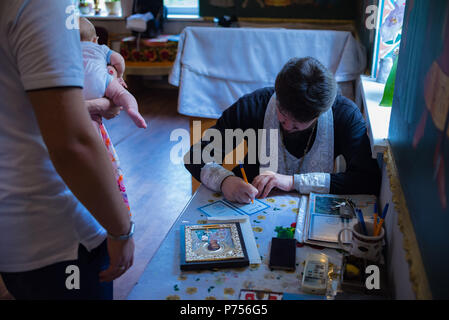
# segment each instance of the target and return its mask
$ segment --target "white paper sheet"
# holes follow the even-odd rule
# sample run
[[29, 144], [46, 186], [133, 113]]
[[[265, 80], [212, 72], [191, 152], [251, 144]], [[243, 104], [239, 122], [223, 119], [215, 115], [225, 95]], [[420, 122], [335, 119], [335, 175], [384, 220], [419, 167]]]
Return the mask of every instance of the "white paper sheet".
[[236, 216], [240, 216], [243, 214], [240, 212], [235, 208], [229, 205], [225, 202], [220, 200], [210, 204], [204, 206], [199, 208], [198, 209], [209, 217], [219, 217], [223, 216], [225, 217]]
[[259, 200], [255, 199], [253, 203], [247, 204], [243, 204], [232, 202], [225, 200], [224, 201], [231, 206], [235, 207], [241, 213], [248, 215], [252, 215], [256, 213], [258, 213], [270, 207], [270, 206], [263, 202]]
[[298, 211], [296, 227], [295, 232], [295, 239], [300, 243], [304, 243], [305, 239], [305, 233], [304, 231], [307, 212], [308, 200], [308, 196], [301, 196]]

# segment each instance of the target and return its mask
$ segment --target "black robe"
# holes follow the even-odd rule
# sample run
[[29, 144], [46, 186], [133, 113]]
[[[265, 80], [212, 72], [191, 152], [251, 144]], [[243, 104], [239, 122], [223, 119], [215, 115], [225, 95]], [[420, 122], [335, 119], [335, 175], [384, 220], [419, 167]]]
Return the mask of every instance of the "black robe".
[[[347, 164], [345, 173], [331, 174], [330, 194], [371, 194], [378, 195], [380, 190], [381, 176], [377, 161], [373, 159], [364, 119], [358, 107], [350, 100], [338, 93], [335, 103], [332, 107], [334, 122], [334, 157], [343, 155]], [[264, 117], [269, 102], [274, 92], [274, 88], [270, 87], [257, 90], [242, 97], [224, 112], [213, 128], [218, 129], [222, 134], [224, 144], [224, 129], [252, 129], [256, 130], [264, 128]], [[302, 158], [310, 134], [306, 132], [302, 135], [286, 136], [283, 142], [289, 152], [297, 158]], [[196, 179], [200, 182], [200, 172], [205, 163], [197, 164], [192, 164], [192, 147], [190, 153], [190, 164], [184, 165]], [[250, 183], [259, 173], [259, 161], [255, 164], [248, 164], [245, 157], [245, 170]], [[202, 141], [201, 150], [208, 145], [212, 141]], [[237, 176], [241, 176], [238, 166], [232, 170]], [[316, 135], [316, 131], [312, 141], [312, 146]]]

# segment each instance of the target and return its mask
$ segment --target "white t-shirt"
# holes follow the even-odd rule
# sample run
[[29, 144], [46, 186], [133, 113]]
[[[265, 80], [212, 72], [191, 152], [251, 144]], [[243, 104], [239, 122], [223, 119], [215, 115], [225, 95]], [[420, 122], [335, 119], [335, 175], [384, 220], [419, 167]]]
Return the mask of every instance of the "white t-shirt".
[[19, 272], [37, 269], [57, 262], [76, 259], [79, 242], [90, 250], [98, 246], [105, 238], [105, 231], [70, 191], [55, 170], [51, 162], [26, 91], [56, 87], [73, 86], [82, 87], [84, 78], [80, 45], [79, 30], [67, 28], [74, 19], [65, 11], [71, 4], [71, 0], [42, 0], [38, 1], [22, 0], [1, 0], [0, 5], [0, 272]]
[[113, 52], [110, 48], [105, 45], [101, 45], [91, 42], [82, 41], [81, 45], [84, 69], [84, 81], [83, 96], [85, 100], [95, 99], [104, 97], [106, 89], [113, 77], [107, 72], [107, 64], [110, 63], [110, 57]]

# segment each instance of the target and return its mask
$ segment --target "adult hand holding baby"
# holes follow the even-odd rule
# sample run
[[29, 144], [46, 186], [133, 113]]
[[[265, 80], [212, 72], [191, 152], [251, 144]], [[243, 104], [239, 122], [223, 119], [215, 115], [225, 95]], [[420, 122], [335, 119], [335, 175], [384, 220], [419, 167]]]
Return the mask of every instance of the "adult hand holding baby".
[[97, 99], [89, 100], [85, 101], [85, 105], [92, 119], [93, 120], [101, 124], [101, 119], [104, 118], [109, 120], [117, 116], [120, 112], [122, 108], [114, 104], [110, 99], [106, 98], [101, 98]]
[[[139, 112], [138, 108], [138, 104], [134, 96], [127, 90], [127, 86], [122, 77], [125, 71], [125, 60], [119, 53], [112, 50], [107, 46], [98, 44], [98, 38], [95, 28], [91, 22], [85, 18], [79, 18], [81, 46], [83, 56], [84, 76], [84, 86], [85, 96], [94, 97], [105, 97], [110, 99], [115, 105], [122, 106], [128, 115], [138, 128], [147, 128], [146, 122]], [[100, 112], [110, 117], [116, 116], [121, 109], [107, 108], [105, 109], [100, 107]]]

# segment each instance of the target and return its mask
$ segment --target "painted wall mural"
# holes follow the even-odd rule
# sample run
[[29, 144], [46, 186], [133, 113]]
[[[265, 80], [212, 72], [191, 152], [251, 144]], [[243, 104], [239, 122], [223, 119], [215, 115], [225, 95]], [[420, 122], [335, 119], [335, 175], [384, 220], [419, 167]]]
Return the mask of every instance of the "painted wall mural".
[[356, 0], [199, 0], [200, 12], [200, 16], [206, 16], [213, 17], [225, 15], [234, 15], [238, 17], [273, 18], [310, 19], [323, 19], [350, 20], [355, 18]]
[[407, 204], [418, 242], [432, 293], [435, 298], [449, 298], [449, 237], [448, 178], [449, 141], [449, 2], [445, 0], [408, 0], [403, 31], [402, 41], [399, 58], [389, 137]]
[[413, 143], [413, 147], [417, 149], [425, 133], [425, 129], [427, 124], [429, 115], [431, 116], [432, 123], [440, 132], [438, 136], [433, 159], [434, 172], [434, 178], [438, 186], [438, 194], [442, 208], [447, 209], [448, 207], [445, 177], [445, 165], [444, 152], [449, 133], [448, 129], [449, 123], [449, 23], [446, 23], [446, 27], [444, 33], [444, 48], [441, 54], [432, 64], [426, 75], [424, 86], [425, 109], [415, 133]]

